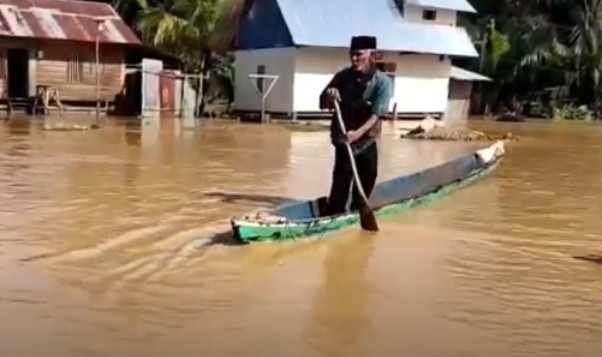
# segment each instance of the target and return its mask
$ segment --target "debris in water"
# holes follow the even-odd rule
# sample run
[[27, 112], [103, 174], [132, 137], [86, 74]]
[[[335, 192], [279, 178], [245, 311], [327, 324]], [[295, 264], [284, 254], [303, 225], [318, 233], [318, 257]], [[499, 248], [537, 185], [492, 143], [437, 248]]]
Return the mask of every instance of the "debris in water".
[[402, 134], [401, 138], [432, 140], [466, 141], [485, 141], [508, 140], [513, 141], [518, 140], [518, 137], [509, 132], [503, 135], [488, 135], [482, 132], [463, 128], [454, 128], [448, 127], [443, 123], [437, 121], [430, 116], [425, 119], [416, 127]]
[[95, 124], [90, 126], [87, 125], [71, 124], [61, 122], [61, 123], [52, 124], [48, 124], [48, 123], [44, 125], [43, 130], [48, 131], [87, 131], [91, 129], [97, 129], [100, 127], [99, 126]]

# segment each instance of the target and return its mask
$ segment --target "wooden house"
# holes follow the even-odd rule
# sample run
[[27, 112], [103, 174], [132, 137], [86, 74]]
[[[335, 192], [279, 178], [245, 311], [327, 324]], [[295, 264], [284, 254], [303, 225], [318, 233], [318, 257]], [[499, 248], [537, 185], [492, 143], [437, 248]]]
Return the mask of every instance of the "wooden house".
[[126, 51], [142, 45], [139, 39], [109, 4], [68, 0], [0, 0], [0, 99], [15, 98], [30, 98], [36, 95], [38, 86], [45, 86], [57, 89], [62, 101], [81, 102], [96, 102], [96, 40], [99, 45], [99, 56], [100, 100], [105, 101], [113, 101], [114, 97], [122, 90], [125, 72], [125, 63], [124, 59]]

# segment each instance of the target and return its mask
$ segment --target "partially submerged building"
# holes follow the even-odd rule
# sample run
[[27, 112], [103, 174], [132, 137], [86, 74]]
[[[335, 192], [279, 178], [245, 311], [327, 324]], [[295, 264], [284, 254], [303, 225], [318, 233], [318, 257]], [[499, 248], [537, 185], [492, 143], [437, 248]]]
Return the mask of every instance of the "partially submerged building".
[[456, 66], [452, 66], [450, 75], [449, 98], [448, 106], [445, 118], [450, 121], [461, 121], [467, 118], [470, 114], [474, 112], [473, 103], [478, 102], [473, 100], [474, 94], [475, 94], [473, 86], [475, 82], [488, 82], [492, 80], [487, 77]]
[[0, 99], [35, 97], [37, 86], [53, 87], [58, 90], [61, 100], [79, 102], [92, 102], [96, 100], [95, 44], [98, 36], [100, 46], [99, 57], [100, 97], [102, 101], [111, 100], [122, 90], [125, 70], [124, 56], [128, 47], [142, 44], [139, 39], [109, 4], [79, 1], [53, 0], [36, 1], [32, 0], [1, 0], [0, 5]]
[[254, 74], [263, 73], [279, 76], [266, 101], [266, 111], [274, 116], [295, 117], [323, 115], [319, 108], [318, 96], [335, 72], [349, 64], [348, 49], [351, 37], [357, 35], [372, 35], [378, 38], [380, 68], [386, 69], [394, 83], [394, 91], [390, 109], [395, 108], [399, 116], [443, 116], [447, 111], [450, 92], [451, 59], [455, 57], [479, 57], [464, 28], [455, 26], [458, 12], [476, 12], [467, 0], [230, 0], [224, 6], [216, 37], [211, 40], [214, 48], [235, 50], [235, 89], [233, 109], [239, 112], [258, 112], [261, 108], [261, 100], [256, 88], [268, 88], [271, 79], [249, 78]]

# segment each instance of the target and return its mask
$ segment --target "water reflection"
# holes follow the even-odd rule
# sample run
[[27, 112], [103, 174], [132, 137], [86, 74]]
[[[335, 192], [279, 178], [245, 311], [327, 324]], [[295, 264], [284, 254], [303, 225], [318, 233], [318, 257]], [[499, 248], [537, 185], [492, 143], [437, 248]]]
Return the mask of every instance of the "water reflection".
[[14, 136], [30, 135], [32, 128], [32, 124], [30, 118], [26, 117], [16, 116], [11, 118], [4, 121], [4, 126], [8, 129], [8, 133]]
[[141, 146], [142, 136], [142, 120], [139, 118], [130, 118], [125, 121], [125, 128], [124, 132], [125, 136], [125, 142], [130, 146]]
[[322, 281], [313, 304], [310, 321], [305, 330], [305, 334], [309, 344], [322, 356], [344, 356], [365, 355], [360, 347], [365, 343], [361, 340], [365, 333], [371, 329], [371, 319], [369, 313], [371, 291], [366, 274], [367, 269], [375, 248], [375, 237], [366, 235], [351, 233], [329, 246], [323, 265]]

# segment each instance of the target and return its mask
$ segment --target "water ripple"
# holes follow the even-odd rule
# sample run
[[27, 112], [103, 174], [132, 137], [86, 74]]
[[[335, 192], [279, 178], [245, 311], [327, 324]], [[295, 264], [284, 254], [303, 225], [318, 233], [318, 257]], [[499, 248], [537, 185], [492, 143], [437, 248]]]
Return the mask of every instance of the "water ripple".
[[[202, 122], [190, 129], [172, 117], [141, 122], [134, 130], [127, 125], [110, 123], [98, 131], [68, 134], [40, 132], [35, 125], [11, 122], [0, 128], [0, 311], [8, 322], [3, 347], [19, 355], [40, 355], [39, 347], [55, 355], [156, 355], [241, 354], [249, 350], [265, 355], [397, 355], [402, 351], [414, 356], [599, 356], [602, 352], [602, 268], [571, 257], [598, 252], [602, 235], [600, 167], [602, 128], [571, 125], [476, 123], [477, 129], [515, 133], [523, 139], [509, 145], [507, 158], [492, 177], [435, 203], [382, 221], [382, 231], [374, 236], [363, 235], [354, 227], [322, 239], [273, 244], [233, 245], [228, 217], [275, 204], [287, 198], [309, 198], [326, 193], [329, 187], [333, 155], [327, 132], [293, 134], [276, 125], [254, 125]], [[437, 165], [482, 144], [399, 140], [397, 128], [387, 126], [381, 145], [379, 180]]]

